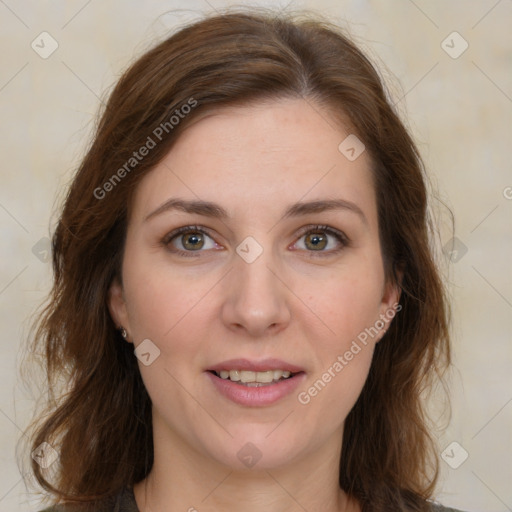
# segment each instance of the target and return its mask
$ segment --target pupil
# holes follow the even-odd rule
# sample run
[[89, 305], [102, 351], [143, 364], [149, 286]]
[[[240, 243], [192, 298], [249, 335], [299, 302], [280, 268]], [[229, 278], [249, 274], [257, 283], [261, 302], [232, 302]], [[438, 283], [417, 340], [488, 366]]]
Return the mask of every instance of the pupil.
[[190, 248], [194, 249], [195, 248], [202, 247], [199, 245], [198, 247], [198, 242], [201, 243], [200, 236], [199, 236], [195, 234], [190, 234], [185, 236], [185, 242], [184, 246]]
[[311, 235], [310, 236], [310, 241], [314, 246], [318, 248], [318, 247], [322, 248], [325, 247], [325, 238], [323, 235], [319, 234], [313, 234]]

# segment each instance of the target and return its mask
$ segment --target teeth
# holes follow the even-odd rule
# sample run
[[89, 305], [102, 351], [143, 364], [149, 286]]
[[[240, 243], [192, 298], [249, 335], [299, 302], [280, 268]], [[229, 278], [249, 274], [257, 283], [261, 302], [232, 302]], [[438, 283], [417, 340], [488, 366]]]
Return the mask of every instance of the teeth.
[[237, 370], [232, 370], [228, 372], [224, 372], [228, 374], [226, 378], [228, 377], [233, 381], [239, 381], [241, 380], [241, 376], [239, 371]]
[[240, 374], [240, 378], [241, 382], [245, 383], [252, 382], [256, 382], [256, 372], [250, 371], [241, 371]]
[[255, 373], [255, 381], [261, 383], [269, 383], [273, 381], [274, 379], [274, 372], [270, 370], [271, 371], [259, 372]]
[[282, 378], [286, 379], [290, 377], [291, 373], [290, 371], [276, 370], [271, 370], [259, 372], [240, 370], [223, 370], [216, 373], [223, 379], [229, 379], [235, 382], [239, 381], [251, 387], [257, 386], [258, 383], [267, 384], [281, 379]]

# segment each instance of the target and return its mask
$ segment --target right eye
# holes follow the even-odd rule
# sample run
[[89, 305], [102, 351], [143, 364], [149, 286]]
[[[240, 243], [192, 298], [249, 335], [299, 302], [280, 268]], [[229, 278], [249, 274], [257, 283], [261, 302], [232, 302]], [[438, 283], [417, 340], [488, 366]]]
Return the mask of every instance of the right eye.
[[200, 254], [192, 254], [202, 252], [201, 249], [205, 248], [206, 239], [210, 239], [212, 243], [205, 249], [214, 249], [220, 247], [208, 234], [204, 229], [197, 226], [184, 226], [169, 233], [163, 238], [162, 243], [168, 250], [179, 255], [186, 256], [192, 256], [196, 257]]

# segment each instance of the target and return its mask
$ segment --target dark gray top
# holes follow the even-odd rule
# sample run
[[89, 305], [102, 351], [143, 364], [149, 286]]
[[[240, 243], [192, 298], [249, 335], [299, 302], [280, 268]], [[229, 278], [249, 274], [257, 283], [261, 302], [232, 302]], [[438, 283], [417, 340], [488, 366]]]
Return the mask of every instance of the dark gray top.
[[[128, 487], [121, 492], [116, 498], [113, 507], [107, 512], [140, 512], [136, 503], [132, 488]], [[76, 510], [73, 506], [67, 505], [59, 505], [45, 509], [40, 512], [72, 512]], [[431, 508], [432, 512], [464, 512], [457, 509], [445, 507], [439, 504], [432, 503]]]

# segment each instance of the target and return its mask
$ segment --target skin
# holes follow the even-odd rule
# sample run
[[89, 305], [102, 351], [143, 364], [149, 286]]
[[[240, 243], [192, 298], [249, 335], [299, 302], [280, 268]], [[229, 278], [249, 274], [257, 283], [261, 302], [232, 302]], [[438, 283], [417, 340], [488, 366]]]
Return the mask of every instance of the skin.
[[[385, 281], [378, 231], [376, 199], [367, 151], [351, 162], [337, 148], [351, 131], [334, 122], [319, 106], [301, 99], [281, 99], [249, 106], [225, 108], [199, 118], [185, 130], [162, 162], [140, 181], [131, 206], [122, 272], [123, 284], [112, 282], [108, 306], [114, 321], [128, 331], [128, 341], [136, 346], [149, 338], [161, 353], [148, 367], [139, 361], [140, 372], [152, 400], [155, 460], [150, 476], [133, 488], [140, 511], [239, 511], [241, 503], [245, 512], [348, 511], [360, 510], [359, 504], [339, 489], [338, 473], [344, 421], [358, 398], [368, 374], [374, 349], [388, 323], [307, 405], [297, 401], [298, 392], [307, 390], [351, 345], [352, 341], [399, 301], [399, 287]], [[231, 358], [264, 359], [269, 356], [301, 366], [307, 375], [297, 390], [272, 405], [256, 407], [238, 405], [221, 395], [206, 376], [206, 368]], [[229, 217], [224, 220], [173, 210], [143, 219], [171, 197], [215, 202], [227, 210]], [[294, 202], [341, 198], [359, 205], [367, 221], [349, 210], [331, 210], [283, 219], [285, 208]], [[315, 249], [310, 237], [299, 233], [300, 228], [318, 223], [342, 231], [351, 241], [346, 247], [325, 230], [310, 230], [327, 238], [327, 244]], [[264, 250], [254, 262], [248, 264], [235, 250], [247, 236], [252, 236]], [[180, 234], [165, 246], [162, 239], [173, 230], [190, 224], [209, 229], [209, 233], [198, 240]], [[252, 468], [245, 467], [236, 454], [247, 442], [255, 444], [262, 457]], [[188, 250], [192, 258], [170, 252], [174, 249]]]

